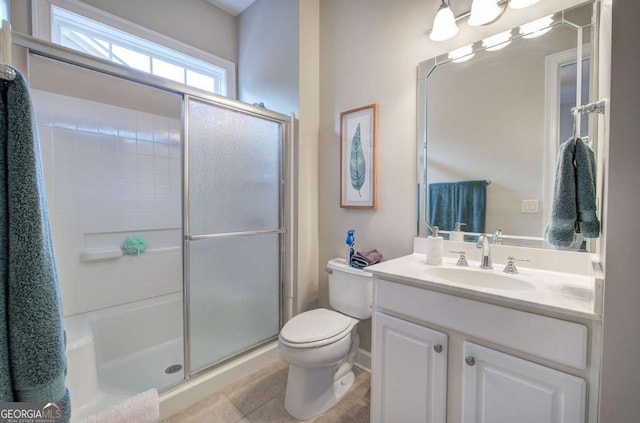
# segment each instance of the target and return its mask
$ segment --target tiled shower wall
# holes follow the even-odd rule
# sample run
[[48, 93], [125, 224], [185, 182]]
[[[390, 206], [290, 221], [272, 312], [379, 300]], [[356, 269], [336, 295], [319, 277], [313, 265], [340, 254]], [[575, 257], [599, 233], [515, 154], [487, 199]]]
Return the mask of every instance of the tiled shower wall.
[[[32, 89], [32, 97], [37, 118], [42, 152], [47, 197], [65, 316], [71, 315], [179, 291], [182, 287], [181, 218], [181, 121], [177, 119]], [[143, 236], [149, 245], [148, 251], [138, 256], [126, 256], [97, 259], [100, 255], [117, 256], [126, 238], [134, 234]]]

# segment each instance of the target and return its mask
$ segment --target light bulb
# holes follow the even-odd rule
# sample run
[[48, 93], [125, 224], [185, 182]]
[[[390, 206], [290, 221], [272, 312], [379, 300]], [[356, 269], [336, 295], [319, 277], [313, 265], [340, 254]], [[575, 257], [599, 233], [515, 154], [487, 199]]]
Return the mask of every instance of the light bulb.
[[495, 0], [473, 0], [471, 7], [471, 11], [468, 24], [472, 26], [478, 26], [487, 24], [494, 21], [500, 14], [502, 10]]
[[551, 25], [553, 22], [552, 15], [547, 16], [525, 24], [521, 25], [519, 29], [520, 34], [525, 38], [533, 38], [538, 37], [546, 33], [551, 29]]
[[502, 32], [492, 36], [486, 38], [482, 40], [482, 44], [485, 49], [489, 51], [494, 51], [499, 50], [505, 47], [510, 44], [511, 32], [510, 30], [508, 31]]
[[443, 41], [451, 38], [457, 34], [459, 29], [456, 24], [454, 15], [449, 6], [443, 2], [440, 7], [434, 19], [433, 27], [429, 36], [432, 41]]
[[462, 47], [454, 50], [448, 53], [448, 58], [452, 60], [452, 62], [459, 63], [464, 62], [472, 58], [475, 54], [473, 53], [472, 44], [467, 45]]

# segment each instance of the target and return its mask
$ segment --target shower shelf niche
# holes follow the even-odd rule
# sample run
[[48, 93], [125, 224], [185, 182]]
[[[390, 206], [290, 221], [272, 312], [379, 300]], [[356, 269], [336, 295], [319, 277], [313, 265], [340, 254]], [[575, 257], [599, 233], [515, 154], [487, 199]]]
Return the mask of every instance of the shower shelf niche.
[[[82, 250], [80, 257], [83, 262], [87, 262], [107, 260], [117, 259], [123, 256], [125, 256], [120, 248], [105, 248], [103, 249], [88, 249]], [[151, 255], [172, 253], [181, 251], [181, 247], [168, 247], [164, 248], [160, 248], [147, 250], [142, 255]], [[125, 255], [130, 257], [134, 257], [137, 255]]]
[[128, 255], [123, 253], [122, 248], [122, 243], [130, 236], [138, 234], [144, 238], [152, 248], [147, 249], [141, 256], [176, 253], [181, 253], [181, 249], [180, 242], [182, 238], [181, 228], [171, 227], [164, 227], [160, 228], [145, 229], [84, 233], [83, 245], [80, 251], [80, 260], [85, 263], [120, 259], [122, 257], [136, 257], [136, 255]]

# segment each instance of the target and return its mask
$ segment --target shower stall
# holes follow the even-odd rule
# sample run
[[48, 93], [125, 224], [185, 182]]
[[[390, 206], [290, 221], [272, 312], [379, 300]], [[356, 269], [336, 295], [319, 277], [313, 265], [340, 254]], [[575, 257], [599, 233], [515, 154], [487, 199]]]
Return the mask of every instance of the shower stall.
[[74, 418], [88, 415], [147, 389], [156, 388], [162, 392], [186, 391], [198, 376], [226, 367], [268, 345], [275, 352], [274, 342], [285, 317], [285, 301], [290, 295], [292, 228], [292, 163], [295, 119], [291, 117], [177, 84], [25, 36], [14, 35], [14, 61], [29, 80], [41, 144], [45, 182], [68, 341], [68, 382], [72, 397]]

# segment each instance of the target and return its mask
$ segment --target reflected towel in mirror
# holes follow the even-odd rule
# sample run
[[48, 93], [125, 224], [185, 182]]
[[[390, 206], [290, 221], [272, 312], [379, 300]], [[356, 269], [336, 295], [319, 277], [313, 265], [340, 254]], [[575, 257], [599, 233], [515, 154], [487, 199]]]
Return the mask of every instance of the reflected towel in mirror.
[[428, 213], [430, 226], [438, 226], [441, 230], [450, 231], [454, 230], [456, 222], [465, 223], [467, 232], [485, 233], [486, 224], [486, 200], [487, 180], [474, 180], [472, 181], [451, 182], [433, 183], [429, 184]]

